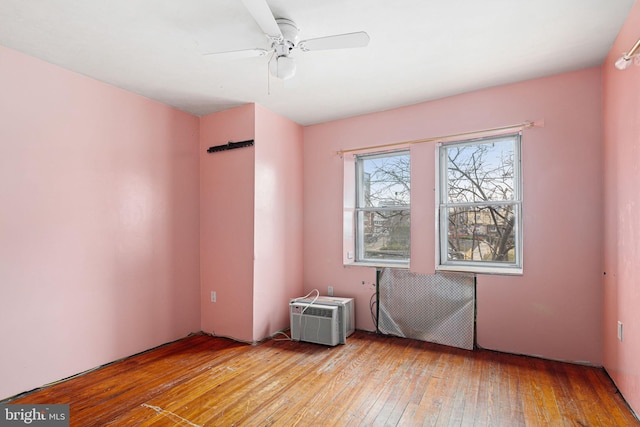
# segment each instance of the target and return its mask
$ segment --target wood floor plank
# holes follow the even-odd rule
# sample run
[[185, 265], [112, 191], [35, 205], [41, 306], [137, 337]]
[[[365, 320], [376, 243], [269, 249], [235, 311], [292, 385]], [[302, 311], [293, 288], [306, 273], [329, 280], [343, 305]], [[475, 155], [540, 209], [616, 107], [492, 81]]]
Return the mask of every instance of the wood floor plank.
[[329, 375], [324, 376], [319, 373], [323, 366], [330, 362], [337, 348], [328, 348], [307, 343], [297, 343], [300, 347], [308, 349], [303, 366], [313, 366], [314, 371], [303, 369], [294, 369], [285, 361], [278, 375], [266, 377], [264, 383], [258, 386], [262, 390], [267, 390], [266, 394], [260, 397], [252, 406], [252, 411], [239, 414], [238, 421], [246, 425], [261, 425], [274, 423], [292, 408], [300, 408], [302, 402], [322, 391], [322, 387]]
[[513, 426], [521, 426], [525, 425], [524, 410], [521, 397], [522, 389], [518, 373], [518, 364], [505, 358], [500, 360], [504, 366], [503, 375], [507, 376], [506, 385], [508, 390], [506, 398], [509, 406], [509, 413], [507, 418], [506, 416], [506, 425]]
[[[384, 381], [379, 389], [379, 393], [376, 395], [375, 402], [369, 408], [366, 414], [362, 420], [362, 424], [367, 425], [378, 425], [384, 421], [385, 407], [398, 391], [399, 388], [404, 384], [402, 380], [403, 376], [403, 364], [407, 355], [407, 350], [410, 345], [415, 344], [410, 341], [394, 343], [397, 347], [392, 356], [385, 365], [383, 372]], [[374, 424], [377, 419], [379, 424]]]
[[448, 408], [446, 412], [442, 414], [443, 416], [436, 420], [438, 425], [463, 425], [463, 419], [465, 407], [467, 402], [466, 393], [468, 385], [467, 380], [473, 366], [469, 357], [470, 353], [467, 351], [459, 351], [451, 364], [451, 370], [448, 371], [449, 379], [451, 382], [451, 388], [447, 390], [447, 399], [445, 399], [445, 404]]
[[80, 376], [12, 399], [9, 403], [70, 403], [71, 426], [329, 426], [424, 425], [447, 426], [586, 426], [640, 426], [638, 421], [603, 369], [481, 350], [467, 351], [423, 342], [356, 331], [343, 346], [328, 347], [307, 343], [271, 340], [254, 346], [205, 335], [196, 335], [108, 365]]
[[576, 403], [575, 399], [572, 398], [569, 376], [565, 368], [568, 364], [556, 363], [546, 363], [550, 375], [554, 381], [552, 386], [556, 397], [556, 402], [561, 414], [564, 414], [564, 425], [586, 425], [585, 419], [581, 409]]
[[478, 356], [471, 365], [470, 370], [464, 379], [465, 384], [457, 391], [463, 394], [464, 409], [462, 414], [461, 425], [472, 425], [478, 420], [481, 424], [486, 418], [486, 409], [483, 404], [480, 394], [480, 389], [482, 373], [482, 363], [476, 363], [482, 359], [483, 354], [479, 353]]
[[384, 399], [384, 395], [388, 385], [393, 379], [389, 372], [389, 365], [387, 361], [394, 357], [397, 353], [402, 351], [403, 346], [397, 340], [382, 336], [374, 336], [375, 340], [368, 345], [370, 353], [370, 367], [369, 374], [357, 398], [352, 404], [352, 408], [349, 412], [346, 419], [346, 425], [362, 425], [367, 414], [377, 415], [373, 409], [380, 399]]
[[501, 384], [501, 374], [500, 369], [502, 365], [499, 360], [502, 356], [487, 357], [489, 353], [484, 353], [483, 361], [479, 384], [477, 407], [482, 408], [482, 417], [476, 417], [476, 421], [480, 422], [484, 425], [500, 425], [502, 421], [500, 417], [503, 407], [508, 406], [508, 401], [501, 396], [502, 391]]
[[400, 347], [394, 344], [386, 345], [386, 337], [373, 335], [374, 340], [370, 340], [371, 334], [358, 338], [361, 346], [365, 347], [365, 351], [359, 356], [364, 361], [359, 365], [363, 368], [352, 374], [352, 383], [346, 390], [347, 396], [341, 399], [340, 410], [334, 413], [330, 413], [328, 419], [336, 425], [340, 423], [344, 425], [357, 425], [361, 423], [363, 418], [370, 412], [371, 408], [377, 401], [377, 395], [372, 393], [372, 389], [382, 393], [384, 386], [389, 380], [389, 375], [381, 362], [399, 351]]
[[[325, 420], [333, 419], [338, 420], [342, 419], [342, 414], [349, 408], [361, 385], [366, 384], [369, 368], [366, 364], [375, 361], [375, 355], [368, 353], [368, 347], [360, 344], [354, 339], [343, 347], [348, 357], [341, 357], [326, 366], [318, 367], [319, 382], [313, 385], [319, 390], [302, 401], [301, 406], [293, 418], [282, 418], [282, 422], [292, 424], [301, 423], [301, 425], [312, 424], [318, 419]], [[329, 401], [335, 402], [327, 412], [328, 407], [323, 403]]]
[[[409, 385], [406, 387], [393, 412], [389, 418], [390, 424], [405, 425], [411, 426], [421, 423], [426, 419], [420, 409], [425, 408], [425, 413], [433, 413], [437, 411], [431, 411], [429, 403], [436, 404], [438, 415], [441, 412], [442, 402], [438, 399], [434, 401], [429, 391], [432, 386], [450, 381], [451, 379], [447, 373], [447, 369], [441, 353], [422, 351], [416, 361], [417, 367], [410, 369], [410, 378], [416, 378], [419, 380], [413, 381], [409, 380]], [[441, 395], [434, 386], [435, 389], [433, 395]], [[444, 405], [446, 406], [447, 399], [444, 399]]]
[[405, 347], [403, 353], [398, 355], [402, 362], [398, 367], [397, 375], [400, 380], [394, 382], [390, 390], [387, 398], [376, 417], [374, 424], [385, 425], [397, 425], [400, 418], [405, 409], [409, 399], [412, 393], [411, 386], [421, 386], [412, 381], [412, 378], [423, 378], [426, 372], [423, 368], [430, 368], [429, 366], [421, 363], [419, 357], [423, 354], [420, 350], [423, 343], [415, 341], [409, 341], [409, 345]]
[[[604, 370], [590, 370], [586, 373], [591, 380], [590, 383], [595, 385], [596, 383], [600, 385], [593, 388], [599, 396], [601, 405], [606, 408], [607, 412], [611, 415], [609, 419], [615, 423], [615, 425], [622, 425], [626, 420], [626, 411], [621, 410], [621, 408], [628, 408], [628, 405], [615, 386], [613, 382]], [[614, 399], [610, 399], [612, 395]]]
[[448, 398], [444, 389], [449, 387], [452, 376], [448, 374], [454, 369], [455, 361], [450, 360], [445, 353], [437, 353], [429, 352], [434, 355], [428, 362], [424, 364], [425, 368], [422, 374], [416, 376], [421, 379], [419, 387], [416, 387], [415, 393], [420, 395], [419, 400], [412, 402], [411, 406], [407, 408], [398, 424], [407, 426], [427, 424], [431, 425], [440, 419], [447, 418], [449, 414], [442, 410], [446, 407]]
[[[306, 349], [302, 347], [295, 351], [289, 351], [272, 347], [265, 348], [263, 352], [253, 352], [251, 356], [243, 357], [241, 362], [244, 366], [240, 368], [226, 367], [227, 371], [222, 382], [216, 382], [215, 387], [210, 383], [206, 385], [207, 378], [202, 385], [198, 383], [184, 385], [187, 390], [198, 390], [200, 394], [195, 396], [189, 402], [195, 413], [189, 417], [195, 419], [200, 423], [206, 424], [218, 418], [228, 418], [240, 421], [245, 417], [255, 414], [264, 413], [262, 406], [267, 405], [267, 400], [281, 395], [283, 387], [294, 379], [290, 374], [303, 375], [300, 370], [291, 368], [298, 365], [303, 361], [317, 360], [319, 352], [327, 351], [325, 347], [314, 346]], [[205, 405], [207, 410], [201, 410]]]
[[[330, 424], [341, 420], [345, 412], [351, 405], [362, 385], [366, 383], [368, 372], [365, 365], [371, 361], [371, 355], [367, 354], [367, 346], [361, 345], [350, 340], [344, 347], [345, 351], [341, 351], [342, 355], [329, 365], [318, 370], [324, 380], [329, 380], [323, 384], [318, 384], [319, 392], [306, 402], [302, 402], [300, 409], [289, 418], [283, 417], [280, 421], [293, 425], [301, 423], [312, 423], [319, 418]], [[324, 410], [325, 408], [318, 405], [330, 400], [334, 402], [329, 411]]]
[[504, 363], [504, 359], [502, 358], [487, 358], [490, 362], [489, 380], [496, 385], [492, 389], [494, 392], [488, 395], [490, 420], [494, 420], [491, 425], [501, 425], [507, 423], [516, 427], [518, 424], [515, 420], [514, 414], [517, 414], [517, 401], [513, 402], [511, 401], [509, 377], [509, 363]]
[[534, 367], [535, 371], [542, 374], [537, 375], [537, 378], [532, 382], [536, 387], [536, 395], [539, 399], [539, 405], [545, 408], [545, 411], [540, 411], [546, 425], [561, 425], [561, 419], [556, 398], [556, 389], [552, 386], [553, 376], [550, 375], [549, 364], [544, 362], [542, 359], [533, 359]]

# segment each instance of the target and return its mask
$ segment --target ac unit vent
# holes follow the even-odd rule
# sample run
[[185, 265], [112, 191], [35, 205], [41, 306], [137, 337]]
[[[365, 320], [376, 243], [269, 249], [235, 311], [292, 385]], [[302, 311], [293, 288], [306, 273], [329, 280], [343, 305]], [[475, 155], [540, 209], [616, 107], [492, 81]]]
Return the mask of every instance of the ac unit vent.
[[311, 306], [310, 306], [303, 312], [306, 314], [313, 316], [330, 318], [333, 317], [333, 311], [330, 309], [323, 308]]
[[291, 336], [294, 340], [304, 341], [333, 346], [337, 345], [340, 341], [338, 315], [338, 307], [334, 306], [326, 306], [292, 302], [290, 305], [290, 314]]

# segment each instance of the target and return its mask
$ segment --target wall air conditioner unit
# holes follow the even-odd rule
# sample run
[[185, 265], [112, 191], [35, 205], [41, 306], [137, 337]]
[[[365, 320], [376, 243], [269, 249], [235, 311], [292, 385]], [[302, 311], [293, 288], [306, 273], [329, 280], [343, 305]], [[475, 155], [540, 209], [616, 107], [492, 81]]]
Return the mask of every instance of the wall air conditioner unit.
[[338, 344], [340, 340], [338, 317], [338, 307], [325, 305], [294, 302], [290, 302], [290, 310], [291, 338], [295, 340], [327, 345], [334, 346]]
[[339, 344], [346, 344], [346, 338], [355, 331], [355, 321], [354, 298], [350, 298], [327, 296], [320, 296], [316, 298], [308, 298], [302, 297], [291, 300], [290, 303], [296, 302], [314, 304], [319, 304], [329, 306], [338, 306], [339, 338]]

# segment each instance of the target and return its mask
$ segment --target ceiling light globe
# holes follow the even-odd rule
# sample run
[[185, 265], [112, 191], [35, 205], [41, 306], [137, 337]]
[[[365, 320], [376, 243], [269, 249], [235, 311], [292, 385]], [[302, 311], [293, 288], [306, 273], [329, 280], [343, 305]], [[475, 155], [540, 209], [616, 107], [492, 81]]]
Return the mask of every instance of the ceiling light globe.
[[272, 59], [269, 63], [269, 70], [272, 75], [277, 78], [283, 80], [289, 79], [295, 75], [296, 68], [296, 64], [294, 58], [287, 56], [283, 55]]

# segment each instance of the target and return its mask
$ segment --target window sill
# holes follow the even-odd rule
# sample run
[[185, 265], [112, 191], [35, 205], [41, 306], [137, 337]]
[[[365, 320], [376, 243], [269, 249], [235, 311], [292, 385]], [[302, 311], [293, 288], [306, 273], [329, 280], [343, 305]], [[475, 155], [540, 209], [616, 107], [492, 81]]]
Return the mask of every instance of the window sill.
[[451, 265], [440, 265], [436, 266], [436, 271], [465, 272], [478, 274], [501, 275], [523, 275], [523, 269], [520, 267], [507, 267], [487, 266], [465, 265]]
[[380, 262], [368, 261], [356, 261], [358, 262], [345, 263], [343, 267], [369, 267], [382, 268], [386, 267], [391, 268], [410, 269], [410, 263], [399, 263], [379, 261]]

